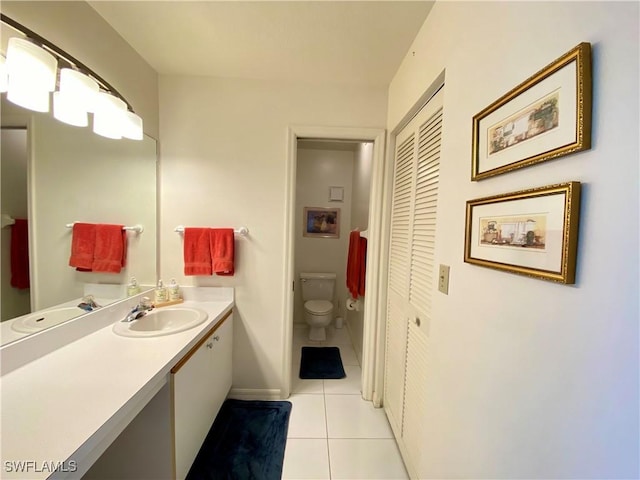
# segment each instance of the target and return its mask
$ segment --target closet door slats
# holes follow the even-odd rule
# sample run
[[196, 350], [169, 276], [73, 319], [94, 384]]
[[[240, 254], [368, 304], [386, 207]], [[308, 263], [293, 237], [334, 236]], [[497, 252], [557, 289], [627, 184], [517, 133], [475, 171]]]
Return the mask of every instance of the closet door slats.
[[388, 269], [384, 406], [410, 475], [420, 477], [422, 449], [424, 437], [428, 388], [429, 326], [431, 321], [433, 293], [436, 287], [435, 255], [442, 123], [443, 123], [442, 92], [438, 92], [396, 137], [397, 146], [395, 158], [388, 258]]

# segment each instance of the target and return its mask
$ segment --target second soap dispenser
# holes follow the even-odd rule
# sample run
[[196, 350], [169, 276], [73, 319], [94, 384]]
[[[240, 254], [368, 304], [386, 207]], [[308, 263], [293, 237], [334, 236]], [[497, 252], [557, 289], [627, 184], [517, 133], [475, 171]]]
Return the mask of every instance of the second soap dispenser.
[[168, 295], [167, 288], [163, 286], [163, 281], [160, 279], [154, 292], [154, 300], [155, 304], [164, 303], [168, 301]]
[[176, 278], [172, 278], [170, 283], [168, 287], [168, 300], [172, 302], [178, 301], [182, 299], [179, 285], [178, 284], [175, 279]]

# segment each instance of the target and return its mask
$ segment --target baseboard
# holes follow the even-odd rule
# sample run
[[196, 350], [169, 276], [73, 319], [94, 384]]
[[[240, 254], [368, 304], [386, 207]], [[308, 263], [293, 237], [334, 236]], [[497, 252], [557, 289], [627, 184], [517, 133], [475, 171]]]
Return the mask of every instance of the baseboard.
[[242, 400], [282, 400], [281, 393], [281, 389], [252, 389], [232, 388], [228, 395], [228, 398]]

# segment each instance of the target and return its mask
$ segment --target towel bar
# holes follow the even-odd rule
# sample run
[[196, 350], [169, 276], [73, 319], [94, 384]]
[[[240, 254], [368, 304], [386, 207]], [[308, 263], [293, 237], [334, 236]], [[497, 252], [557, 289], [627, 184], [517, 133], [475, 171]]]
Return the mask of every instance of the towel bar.
[[7, 226], [14, 225], [16, 220], [9, 215], [7, 214], [2, 214], [1, 217], [1, 228], [5, 228]]
[[[236, 229], [234, 229], [234, 234], [241, 236], [248, 236], [249, 232], [248, 228], [243, 226]], [[180, 226], [175, 227], [174, 231], [178, 233], [184, 233], [185, 229], [186, 228], [182, 225], [178, 225]]]
[[[136, 232], [138, 234], [142, 233], [144, 231], [144, 227], [142, 225], [138, 224], [137, 225], [131, 226], [125, 226], [124, 225], [123, 230]], [[66, 223], [66, 228], [73, 228], [73, 225], [79, 222], [75, 222], [67, 224]]]

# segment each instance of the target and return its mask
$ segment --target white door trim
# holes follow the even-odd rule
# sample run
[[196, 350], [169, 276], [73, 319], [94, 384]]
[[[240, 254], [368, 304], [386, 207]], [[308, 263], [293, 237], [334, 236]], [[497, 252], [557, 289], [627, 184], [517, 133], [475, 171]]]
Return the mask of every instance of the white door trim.
[[298, 138], [311, 139], [325, 139], [371, 141], [374, 143], [368, 226], [369, 235], [367, 253], [367, 271], [366, 276], [367, 294], [364, 298], [364, 317], [362, 379], [362, 395], [365, 400], [374, 400], [374, 404], [380, 406], [383, 391], [375, 392], [376, 379], [382, 372], [377, 371], [379, 361], [376, 355], [384, 353], [377, 346], [381, 317], [378, 313], [379, 281], [381, 265], [382, 211], [383, 210], [385, 129], [363, 128], [303, 126], [289, 126], [287, 134], [287, 160], [285, 174], [285, 228], [284, 257], [285, 261], [284, 304], [283, 346], [282, 383], [281, 394], [283, 398], [289, 398], [291, 386], [292, 331], [293, 327], [293, 301], [295, 226], [295, 191], [297, 156], [297, 142]]

